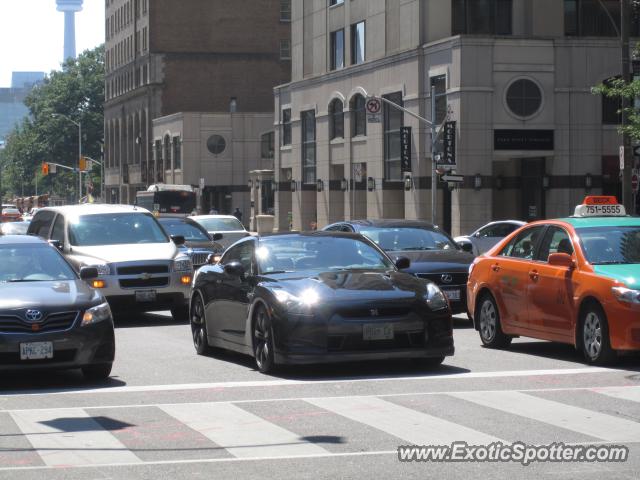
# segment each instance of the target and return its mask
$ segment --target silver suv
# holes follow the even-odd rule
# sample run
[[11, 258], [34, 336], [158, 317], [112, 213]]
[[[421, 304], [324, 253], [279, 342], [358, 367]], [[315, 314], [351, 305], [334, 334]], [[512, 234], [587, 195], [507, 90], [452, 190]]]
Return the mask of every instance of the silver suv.
[[143, 312], [147, 311], [170, 310], [176, 320], [184, 321], [188, 319], [188, 302], [193, 270], [192, 261], [176, 247], [185, 240], [178, 237], [170, 239], [150, 212], [138, 207], [122, 205], [104, 205], [90, 204], [43, 208], [37, 212], [30, 224], [28, 234], [40, 236], [55, 244], [78, 272], [84, 265], [98, 268], [99, 276], [93, 283], [107, 299], [114, 313], [136, 311]]

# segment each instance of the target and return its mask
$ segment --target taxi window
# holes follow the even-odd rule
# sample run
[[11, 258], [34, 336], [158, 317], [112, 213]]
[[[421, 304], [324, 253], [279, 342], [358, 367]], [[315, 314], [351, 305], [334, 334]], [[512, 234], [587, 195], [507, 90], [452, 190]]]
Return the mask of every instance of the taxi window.
[[557, 227], [550, 227], [546, 233], [541, 245], [538, 253], [536, 256], [536, 260], [542, 261], [546, 262], [550, 254], [557, 253], [565, 253], [570, 255], [573, 254], [573, 247], [568, 234], [564, 229]]
[[540, 226], [527, 229], [522, 232], [509, 242], [500, 253], [501, 256], [505, 256], [530, 260], [534, 258], [534, 253], [537, 241], [544, 227]]

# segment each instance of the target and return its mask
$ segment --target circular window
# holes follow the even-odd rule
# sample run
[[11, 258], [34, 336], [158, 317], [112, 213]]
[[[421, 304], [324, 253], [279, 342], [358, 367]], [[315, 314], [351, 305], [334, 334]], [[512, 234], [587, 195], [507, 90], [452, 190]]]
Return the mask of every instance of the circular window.
[[530, 117], [537, 113], [541, 107], [542, 103], [542, 92], [540, 88], [534, 81], [527, 79], [518, 79], [508, 87], [506, 95], [506, 101], [509, 109], [516, 116], [525, 118]]
[[225, 150], [226, 146], [226, 142], [224, 138], [220, 135], [214, 134], [209, 137], [207, 141], [207, 148], [212, 154], [217, 155], [221, 154]]

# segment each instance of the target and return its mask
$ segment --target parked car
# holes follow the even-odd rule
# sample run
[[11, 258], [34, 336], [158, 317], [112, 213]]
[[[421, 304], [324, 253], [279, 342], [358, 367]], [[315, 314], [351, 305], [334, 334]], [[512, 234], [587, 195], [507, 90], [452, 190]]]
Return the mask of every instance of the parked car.
[[491, 222], [479, 228], [469, 235], [455, 237], [454, 240], [459, 244], [468, 243], [472, 245], [472, 253], [477, 256], [488, 251], [501, 240], [522, 226], [527, 222], [516, 220], [502, 220]]
[[87, 281], [97, 278], [99, 274], [95, 268], [84, 267], [77, 274], [56, 248], [41, 239], [29, 236], [10, 236], [0, 236], [0, 344], [0, 371], [50, 368], [55, 369], [80, 368], [88, 379], [103, 379], [110, 375], [115, 352], [114, 327], [110, 308], [102, 294], [88, 285]]
[[224, 248], [228, 248], [232, 244], [238, 240], [245, 237], [250, 236], [250, 233], [246, 230], [244, 226], [235, 216], [229, 215], [199, 215], [189, 217], [204, 227], [212, 237], [217, 234], [222, 234], [222, 236], [218, 241]]
[[17, 221], [15, 222], [10, 222], [0, 223], [0, 235], [26, 235], [30, 222], [22, 221]]
[[226, 251], [218, 265], [207, 265], [196, 271], [191, 299], [191, 329], [197, 354], [205, 354], [213, 347], [226, 348], [253, 356], [258, 369], [265, 374], [280, 364], [300, 364], [400, 358], [418, 359], [424, 365], [439, 365], [445, 357], [454, 353], [451, 313], [445, 296], [435, 284], [402, 272], [410, 263], [407, 258], [398, 259], [396, 263], [374, 244], [361, 235], [330, 232], [315, 232], [306, 234], [288, 234], [263, 237], [253, 236], [239, 241]]
[[11, 222], [18, 221], [22, 220], [22, 215], [17, 207], [10, 205], [3, 205], [1, 209], [0, 218], [0, 222]]
[[176, 320], [186, 321], [188, 317], [188, 302], [193, 270], [192, 262], [186, 254], [180, 252], [176, 244], [181, 244], [185, 239], [176, 237], [172, 241], [149, 211], [135, 206], [85, 204], [59, 207], [46, 207], [37, 212], [28, 229], [29, 234], [36, 235], [55, 242], [77, 272], [84, 266], [95, 266], [99, 272], [102, 292], [116, 314], [120, 312], [170, 310]]
[[421, 278], [430, 280], [438, 285], [449, 299], [454, 314], [466, 312], [466, 288], [469, 266], [473, 260], [473, 256], [456, 243], [448, 234], [430, 223], [416, 220], [384, 220], [357, 220], [332, 224], [325, 227], [324, 231], [358, 232], [369, 238], [392, 257], [404, 256], [410, 259], [411, 267], [405, 271]]
[[194, 268], [198, 268], [206, 263], [211, 254], [220, 256], [225, 248], [213, 238], [220, 240], [223, 234], [216, 234], [212, 237], [200, 224], [188, 218], [161, 217], [157, 219], [166, 232], [171, 237], [181, 236], [185, 239], [184, 244], [179, 246], [180, 250], [191, 258]]

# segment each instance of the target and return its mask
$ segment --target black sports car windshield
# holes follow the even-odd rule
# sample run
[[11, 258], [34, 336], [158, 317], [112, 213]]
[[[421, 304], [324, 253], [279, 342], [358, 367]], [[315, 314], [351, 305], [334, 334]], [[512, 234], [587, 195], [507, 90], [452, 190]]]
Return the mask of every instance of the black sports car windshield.
[[456, 250], [457, 248], [454, 242], [444, 233], [434, 230], [416, 227], [389, 227], [373, 228], [361, 228], [360, 233], [366, 236], [373, 241], [385, 251], [438, 250]]
[[77, 278], [73, 270], [57, 252], [47, 245], [1, 245], [0, 250], [0, 283], [51, 281], [73, 280]]
[[261, 273], [308, 271], [356, 270], [389, 270], [395, 268], [386, 256], [382, 255], [379, 251], [362, 241], [353, 238], [325, 237], [275, 237], [263, 239], [256, 251], [256, 256]]

